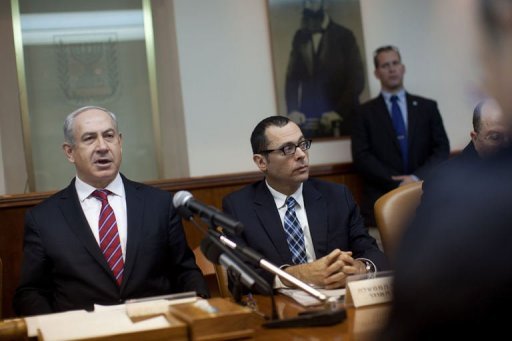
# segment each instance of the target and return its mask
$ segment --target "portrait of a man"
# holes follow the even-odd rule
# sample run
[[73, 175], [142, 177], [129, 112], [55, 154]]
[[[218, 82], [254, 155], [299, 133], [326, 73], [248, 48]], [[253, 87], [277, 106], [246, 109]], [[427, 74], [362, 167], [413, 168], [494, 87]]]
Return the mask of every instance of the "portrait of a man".
[[[350, 134], [352, 114], [365, 89], [365, 72], [360, 45], [362, 45], [362, 30], [359, 2], [352, 0], [269, 0], [270, 20], [274, 58], [277, 91], [281, 114], [285, 114], [299, 125], [307, 137], [338, 137]], [[359, 40], [349, 25], [345, 26], [344, 21], [357, 29]], [[283, 44], [288, 51], [282, 49]], [[285, 54], [285, 58], [279, 55]], [[286, 43], [286, 33], [288, 38]]]

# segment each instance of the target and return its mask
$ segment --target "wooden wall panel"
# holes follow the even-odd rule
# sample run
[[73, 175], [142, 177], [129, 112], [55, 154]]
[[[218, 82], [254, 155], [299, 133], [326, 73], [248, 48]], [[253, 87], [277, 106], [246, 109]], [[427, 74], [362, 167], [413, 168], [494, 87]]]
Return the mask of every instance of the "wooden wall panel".
[[[2, 318], [14, 317], [14, 313], [12, 309], [12, 298], [19, 279], [22, 254], [24, 215], [27, 209], [36, 205], [55, 192], [47, 192], [45, 193], [34, 193], [15, 195], [8, 195], [0, 196], [0, 256], [3, 262], [2, 291]], [[149, 184], [167, 191], [174, 192], [186, 190], [192, 193], [195, 199], [220, 209], [222, 204], [222, 198], [233, 191], [262, 178], [262, 174], [258, 172], [249, 172], [236, 174], [147, 182]], [[338, 183], [346, 184], [350, 188], [359, 203], [362, 181], [354, 171], [351, 164], [333, 164], [312, 167], [310, 172], [311, 176]], [[201, 232], [189, 222], [185, 222], [184, 227], [189, 245], [193, 249], [199, 245], [203, 237]], [[200, 218], [194, 218], [197, 222], [201, 223]]]

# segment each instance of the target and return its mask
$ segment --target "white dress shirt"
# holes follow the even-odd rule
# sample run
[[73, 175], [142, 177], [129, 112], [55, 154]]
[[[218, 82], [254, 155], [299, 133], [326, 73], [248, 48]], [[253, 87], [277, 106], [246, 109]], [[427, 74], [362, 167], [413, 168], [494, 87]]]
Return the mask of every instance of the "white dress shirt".
[[[127, 215], [125, 189], [119, 172], [116, 177], [105, 189], [109, 190], [112, 194], [108, 195], [108, 201], [114, 212], [116, 219], [124, 261], [126, 253], [127, 229]], [[94, 236], [99, 246], [99, 229], [98, 225], [101, 208], [101, 201], [90, 195], [97, 189], [82, 181], [77, 175], [76, 177], [75, 186], [81, 206]]]
[[[316, 260], [316, 256], [310, 231], [302, 193], [303, 185], [301, 184], [297, 191], [290, 196], [296, 200], [295, 211], [296, 215], [304, 234], [304, 239], [307, 259], [308, 263]], [[287, 210], [286, 200], [288, 196], [281, 193], [272, 188], [266, 180], [266, 184], [273, 197], [281, 219], [282, 225], [284, 231], [284, 217]], [[286, 287], [277, 275], [274, 281], [274, 288], [279, 288]]]

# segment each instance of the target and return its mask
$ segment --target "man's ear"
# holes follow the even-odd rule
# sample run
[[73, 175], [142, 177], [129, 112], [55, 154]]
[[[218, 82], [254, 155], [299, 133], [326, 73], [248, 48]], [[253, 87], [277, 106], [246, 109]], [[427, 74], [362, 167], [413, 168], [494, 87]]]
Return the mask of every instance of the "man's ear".
[[267, 171], [267, 167], [268, 161], [262, 154], [254, 154], [253, 157], [253, 161], [260, 170], [261, 171], [264, 173]]
[[67, 159], [68, 159], [69, 162], [74, 163], [73, 147], [68, 143], [63, 143], [62, 147]]
[[471, 131], [470, 133], [470, 137], [472, 141], [475, 141], [477, 137], [478, 133], [474, 131]]

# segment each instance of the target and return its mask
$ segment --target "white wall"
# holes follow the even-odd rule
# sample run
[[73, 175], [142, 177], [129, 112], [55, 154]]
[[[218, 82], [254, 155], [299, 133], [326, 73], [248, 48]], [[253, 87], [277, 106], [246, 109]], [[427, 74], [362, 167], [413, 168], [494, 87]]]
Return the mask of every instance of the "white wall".
[[[188, 152], [190, 176], [198, 176], [240, 172], [257, 170], [252, 163], [249, 136], [256, 123], [266, 116], [277, 113], [273, 76], [266, 0], [174, 0], [187, 141], [187, 146], [181, 146]], [[472, 19], [472, 0], [360, 0], [364, 31], [367, 69], [373, 71], [372, 52], [378, 46], [391, 43], [400, 47], [407, 70], [405, 84], [410, 92], [437, 99], [453, 150], [461, 149], [467, 143], [471, 122], [471, 111], [477, 100], [478, 64], [473, 47], [475, 37]], [[312, 164], [351, 162], [350, 140], [333, 141], [315, 142], [310, 153]], [[5, 172], [7, 165], [0, 154], [0, 193], [6, 193]], [[378, 94], [379, 85], [370, 72], [369, 83], [371, 96]]]
[[[175, 0], [175, 10], [187, 139], [191, 176], [197, 176], [257, 170], [252, 163], [249, 136], [256, 123], [263, 118], [276, 112], [276, 106], [268, 25], [266, 0], [217, 0], [213, 1], [195, 0]], [[461, 149], [468, 142], [472, 109], [477, 100], [474, 95], [477, 77], [477, 65], [472, 48], [474, 38], [471, 11], [471, 1], [461, 0], [385, 0], [360, 0], [367, 57], [371, 97], [379, 93], [379, 85], [373, 76], [372, 52], [376, 47], [391, 43], [399, 47], [407, 69], [405, 84], [408, 91], [437, 100], [453, 150]], [[351, 161], [350, 140], [314, 142], [310, 155], [312, 164], [316, 164]]]

